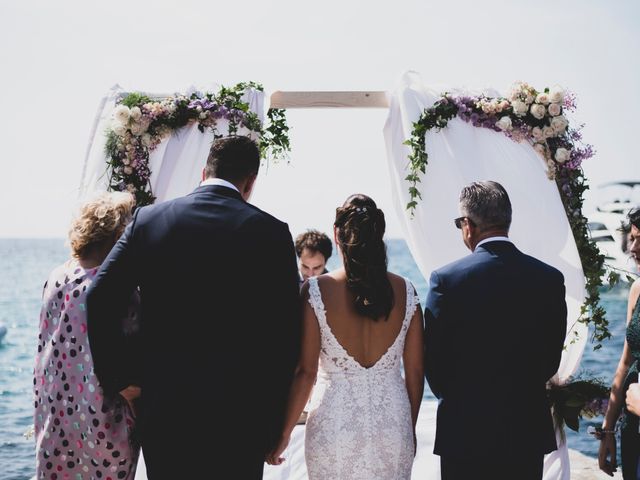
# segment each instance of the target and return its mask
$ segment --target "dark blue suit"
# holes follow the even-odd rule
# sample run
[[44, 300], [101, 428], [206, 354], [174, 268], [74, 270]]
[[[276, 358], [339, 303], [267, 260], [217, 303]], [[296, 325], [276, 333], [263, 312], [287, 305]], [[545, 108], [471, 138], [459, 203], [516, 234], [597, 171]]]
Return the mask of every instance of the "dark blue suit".
[[[443, 463], [443, 478], [504, 478], [498, 475], [508, 465], [519, 465], [520, 472], [509, 471], [510, 478], [540, 478], [523, 476], [526, 471], [537, 471], [541, 464], [543, 455], [557, 449], [551, 414], [545, 391], [545, 384], [558, 370], [565, 337], [567, 315], [563, 275], [556, 269], [519, 251], [512, 243], [505, 241], [491, 241], [480, 246], [470, 255], [432, 273], [425, 313], [425, 375], [434, 394], [440, 399], [434, 453], [441, 456]], [[474, 467], [474, 477], [455, 473], [457, 466]], [[483, 464], [490, 472], [482, 473]], [[445, 469], [453, 473], [445, 476]]]
[[136, 286], [140, 287], [141, 301], [142, 372], [141, 377], [142, 397], [140, 419], [142, 444], [150, 479], [214, 478], [229, 467], [234, 478], [262, 478], [264, 454], [273, 447], [280, 434], [292, 375], [298, 359], [301, 328], [297, 267], [293, 242], [287, 225], [244, 201], [238, 192], [223, 186], [200, 186], [187, 196], [137, 210], [132, 222], [104, 262], [88, 295], [88, 316], [89, 338], [97, 375], [107, 395], [113, 395], [133, 381], [131, 365], [127, 365], [121, 354], [125, 340], [116, 319], [122, 318], [128, 298]]

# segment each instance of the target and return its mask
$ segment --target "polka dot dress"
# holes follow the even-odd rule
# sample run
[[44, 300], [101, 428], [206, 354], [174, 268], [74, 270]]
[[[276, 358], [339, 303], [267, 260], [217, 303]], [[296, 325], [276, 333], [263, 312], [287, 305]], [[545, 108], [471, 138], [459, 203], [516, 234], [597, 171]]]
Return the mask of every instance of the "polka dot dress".
[[65, 480], [101, 480], [134, 479], [139, 448], [130, 438], [134, 422], [128, 403], [120, 398], [110, 401], [105, 399], [94, 372], [87, 334], [85, 300], [87, 290], [99, 268], [85, 270], [75, 261], [69, 261], [52, 272], [44, 288], [34, 379], [34, 417], [38, 479]]

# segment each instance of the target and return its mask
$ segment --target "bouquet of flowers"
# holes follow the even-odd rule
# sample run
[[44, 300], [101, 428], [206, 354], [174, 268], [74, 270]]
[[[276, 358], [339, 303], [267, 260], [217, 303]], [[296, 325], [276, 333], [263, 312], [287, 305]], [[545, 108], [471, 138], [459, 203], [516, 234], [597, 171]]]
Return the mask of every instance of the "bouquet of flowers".
[[562, 385], [549, 385], [547, 392], [550, 403], [553, 409], [556, 424], [559, 428], [565, 424], [574, 431], [579, 431], [579, 418], [591, 418], [602, 415], [606, 412], [609, 400], [610, 388], [600, 379], [574, 378]]

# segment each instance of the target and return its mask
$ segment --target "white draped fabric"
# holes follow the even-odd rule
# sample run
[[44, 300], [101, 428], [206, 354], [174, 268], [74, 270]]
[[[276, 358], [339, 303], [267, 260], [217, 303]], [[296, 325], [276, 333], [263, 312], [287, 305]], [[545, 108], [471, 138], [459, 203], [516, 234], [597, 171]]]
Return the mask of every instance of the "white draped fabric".
[[[579, 257], [555, 183], [546, 177], [545, 165], [529, 144], [516, 143], [499, 133], [471, 126], [457, 119], [452, 120], [444, 131], [428, 133], [426, 145], [430, 162], [419, 186], [422, 198], [412, 218], [405, 208], [409, 200], [408, 185], [406, 181], [409, 149], [403, 142], [410, 137], [413, 122], [417, 120], [424, 108], [433, 104], [444, 90], [427, 88], [416, 74], [407, 74], [391, 97], [391, 106], [384, 132], [396, 211], [412, 254], [424, 277], [428, 279], [432, 270], [468, 254], [452, 221], [457, 215], [458, 193], [464, 185], [474, 180], [493, 179], [503, 184], [509, 193], [513, 204], [514, 216], [511, 237], [520, 249], [560, 269], [565, 276], [570, 330], [579, 332], [578, 342], [568, 343], [556, 380], [561, 383], [574, 373], [579, 364], [588, 333], [583, 324], [575, 324], [584, 295], [584, 279]], [[159, 202], [190, 193], [199, 184], [213, 136], [210, 131], [200, 132], [194, 124], [180, 130], [162, 142], [150, 155], [151, 189]], [[82, 175], [81, 196], [108, 186], [107, 162], [104, 153], [105, 132], [111, 121], [111, 113], [122, 91], [117, 85], [103, 98], [94, 125]], [[424, 401], [417, 426], [418, 450], [413, 470], [414, 478], [439, 479], [439, 459], [432, 454], [435, 429], [435, 401]], [[288, 461], [280, 467], [265, 467], [265, 479], [306, 479], [306, 470], [304, 460], [304, 427], [296, 427], [289, 447], [284, 454]], [[545, 480], [568, 480], [570, 472], [567, 446], [563, 445], [545, 460]], [[250, 103], [251, 109], [264, 119], [264, 93], [250, 90], [245, 98]], [[147, 478], [142, 460], [136, 479]], [[223, 133], [226, 127], [221, 123], [218, 129]]]
[[[210, 147], [213, 140], [213, 133], [209, 128], [200, 133], [197, 124], [193, 123], [175, 132], [169, 137], [165, 139], [150, 153], [149, 162], [151, 173], [150, 182], [152, 191], [156, 198], [156, 202], [172, 199], [187, 194], [199, 185]], [[123, 92], [117, 85], [110, 90], [101, 103], [95, 122], [84, 167], [80, 192], [81, 196], [97, 190], [106, 190], [108, 186], [107, 160], [104, 153], [105, 133], [112, 120], [112, 113], [118, 99]], [[264, 122], [264, 92], [251, 89], [245, 93], [243, 100], [249, 104], [250, 109]], [[228, 121], [220, 120], [217, 125], [218, 133], [225, 134], [228, 130]], [[249, 132], [240, 127], [238, 134], [248, 135]]]
[[[584, 324], [575, 323], [585, 296], [584, 277], [578, 252], [555, 182], [548, 179], [544, 162], [528, 143], [516, 143], [501, 133], [475, 127], [456, 118], [449, 122], [448, 127], [439, 132], [431, 131], [426, 138], [426, 150], [429, 156], [429, 163], [418, 187], [422, 195], [413, 219], [405, 207], [409, 201], [407, 175], [409, 147], [402, 143], [411, 137], [412, 123], [446, 91], [454, 93], [478, 93], [456, 91], [452, 89], [435, 89], [425, 86], [417, 74], [409, 73], [403, 76], [401, 84], [391, 96], [389, 115], [384, 130], [388, 159], [396, 210], [412, 255], [425, 278], [429, 278], [432, 271], [469, 253], [462, 243], [459, 231], [453, 226], [453, 219], [458, 217], [458, 195], [463, 186], [473, 181], [492, 180], [500, 182], [509, 193], [513, 207], [513, 220], [510, 236], [520, 250], [556, 267], [564, 274], [567, 291], [568, 319], [567, 346], [555, 381], [563, 382], [577, 370], [589, 332]], [[545, 458], [545, 480], [569, 480], [570, 471], [567, 447], [558, 435], [560, 448]], [[579, 332], [578, 340], [571, 344], [573, 330]]]
[[[437, 406], [437, 401], [424, 400], [422, 404], [416, 427], [416, 435], [418, 440], [416, 456], [413, 465], [412, 478], [424, 480], [438, 480], [440, 472], [439, 457], [433, 455], [435, 424], [435, 413]], [[304, 456], [305, 426], [297, 426], [294, 430], [288, 447], [282, 455], [286, 460], [282, 465], [278, 466], [265, 465], [264, 480], [308, 480]]]

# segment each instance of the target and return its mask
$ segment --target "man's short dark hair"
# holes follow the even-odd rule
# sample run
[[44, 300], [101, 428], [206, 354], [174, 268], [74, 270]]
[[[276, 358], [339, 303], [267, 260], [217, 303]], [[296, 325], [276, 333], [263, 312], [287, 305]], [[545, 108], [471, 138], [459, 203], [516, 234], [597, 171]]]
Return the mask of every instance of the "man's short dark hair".
[[229, 136], [215, 140], [210, 150], [205, 169], [205, 176], [208, 178], [213, 177], [223, 179], [231, 182], [243, 180], [257, 173], [260, 165], [260, 153], [257, 144], [252, 140], [245, 136]]
[[296, 237], [295, 246], [297, 256], [300, 257], [305, 248], [313, 252], [318, 252], [322, 254], [325, 259], [325, 263], [331, 257], [333, 248], [330, 238], [325, 234], [316, 230], [310, 229]]
[[493, 181], [483, 181], [481, 182], [474, 182], [464, 187], [460, 195], [460, 208], [462, 214], [469, 217], [482, 232], [493, 228], [509, 229], [512, 217], [512, 209], [509, 197], [503, 186], [497, 182]]

